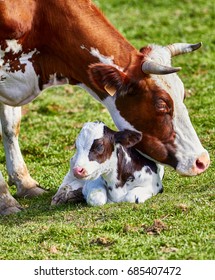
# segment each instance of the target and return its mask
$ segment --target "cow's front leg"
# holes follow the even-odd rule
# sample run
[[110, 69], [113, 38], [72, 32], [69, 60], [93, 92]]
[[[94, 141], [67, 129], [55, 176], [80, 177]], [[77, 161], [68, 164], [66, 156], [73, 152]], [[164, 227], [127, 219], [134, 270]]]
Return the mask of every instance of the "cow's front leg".
[[9, 192], [7, 185], [4, 180], [2, 175], [0, 171], [0, 215], [6, 215], [19, 212], [22, 209], [18, 202], [15, 200]]
[[20, 128], [21, 116], [21, 107], [12, 107], [4, 104], [0, 104], [0, 114], [2, 130], [2, 136], [6, 158], [6, 164], [9, 177], [9, 185], [15, 184], [17, 188], [17, 197], [31, 197], [39, 195], [45, 191], [39, 186], [38, 182], [31, 178], [23, 158], [19, 147], [18, 138]]

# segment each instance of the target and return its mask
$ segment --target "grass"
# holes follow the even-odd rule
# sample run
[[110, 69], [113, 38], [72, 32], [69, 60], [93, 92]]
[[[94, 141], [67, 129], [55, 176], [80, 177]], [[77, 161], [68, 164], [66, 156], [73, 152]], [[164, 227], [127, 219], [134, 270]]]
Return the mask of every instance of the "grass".
[[[69, 167], [69, 160], [74, 152], [74, 141], [83, 123], [87, 121], [100, 119], [110, 127], [114, 128], [111, 118], [105, 109], [84, 91], [76, 87], [69, 86], [52, 88], [46, 91], [30, 104], [23, 107], [23, 115], [20, 138], [20, 145], [31, 175], [45, 187], [49, 190], [44, 196], [32, 199], [19, 199], [20, 204], [26, 209], [15, 215], [0, 218], [1, 241], [0, 246], [0, 259], [168, 259], [215, 259], [215, 253], [215, 213], [214, 208], [215, 190], [214, 164], [215, 138], [215, 107], [214, 84], [215, 62], [214, 58], [215, 42], [215, 32], [214, 25], [215, 13], [213, 1], [205, 0], [190, 1], [186, 0], [180, 1], [155, 0], [151, 1], [100, 0], [95, 2], [104, 12], [110, 20], [130, 42], [138, 48], [150, 43], [165, 45], [174, 42], [180, 42], [184, 41], [194, 43], [202, 41], [203, 45], [202, 49], [192, 54], [176, 57], [173, 62], [175, 66], [182, 66], [181, 77], [189, 93], [186, 103], [194, 126], [205, 148], [210, 152], [211, 160], [211, 167], [201, 176], [190, 178], [182, 177], [170, 168], [166, 168], [164, 183], [164, 193], [155, 197], [140, 205], [125, 203], [106, 205], [102, 207], [89, 207], [84, 204], [73, 205], [69, 204], [54, 208], [50, 207], [51, 198], [56, 192]], [[3, 148], [0, 152], [0, 167], [6, 179], [5, 162]], [[12, 187], [11, 191], [14, 195], [16, 190]]]

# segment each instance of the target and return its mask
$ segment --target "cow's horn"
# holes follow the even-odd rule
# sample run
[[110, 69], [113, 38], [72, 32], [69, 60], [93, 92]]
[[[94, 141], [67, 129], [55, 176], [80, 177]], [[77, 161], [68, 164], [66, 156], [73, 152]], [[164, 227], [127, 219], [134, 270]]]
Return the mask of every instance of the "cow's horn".
[[202, 43], [201, 42], [196, 44], [179, 43], [172, 44], [167, 46], [166, 48], [170, 51], [171, 55], [171, 57], [186, 53], [188, 53], [194, 51], [198, 49], [202, 46]]
[[142, 65], [142, 71], [147, 74], [153, 74], [162, 75], [169, 74], [177, 72], [181, 70], [181, 67], [171, 67], [162, 65], [155, 62], [146, 60]]

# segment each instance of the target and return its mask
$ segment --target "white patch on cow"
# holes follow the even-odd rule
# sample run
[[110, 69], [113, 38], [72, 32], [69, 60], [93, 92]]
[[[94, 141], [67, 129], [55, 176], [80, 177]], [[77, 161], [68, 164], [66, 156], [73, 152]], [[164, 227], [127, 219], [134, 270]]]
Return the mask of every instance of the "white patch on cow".
[[[164, 90], [169, 94], [173, 101], [174, 105], [173, 126], [176, 133], [175, 141], [176, 149], [176, 157], [179, 162], [177, 167], [177, 171], [182, 174], [192, 175], [192, 168], [197, 158], [203, 153], [207, 153], [205, 149], [203, 148], [195, 131], [191, 123], [186, 107], [183, 102], [184, 94], [184, 87], [182, 82], [176, 73], [172, 74], [164, 75], [151, 75], [151, 77], [160, 88]], [[170, 66], [170, 53], [162, 47], [155, 46], [149, 56], [149, 57], [155, 61], [164, 65]]]
[[101, 62], [105, 64], [111, 65], [115, 65], [114, 64], [113, 62], [114, 58], [113, 56], [108, 57], [101, 54], [98, 49], [94, 48], [91, 47], [90, 52], [92, 56], [93, 54], [93, 56], [98, 58], [100, 62]]
[[[192, 175], [192, 168], [195, 163], [196, 159], [203, 153], [207, 153], [207, 151], [203, 148], [190, 120], [187, 109], [183, 102], [184, 90], [183, 85], [177, 74], [169, 74], [171, 75], [159, 76], [153, 76], [153, 78], [159, 87], [163, 88], [167, 92], [168, 92], [173, 100], [174, 105], [173, 126], [174, 130], [176, 134], [175, 140], [176, 150], [176, 157], [178, 161], [177, 171], [182, 174]], [[164, 87], [168, 83], [168, 88]]]
[[110, 55], [112, 56], [106, 56], [100, 53], [98, 49], [91, 47], [90, 50], [88, 49], [83, 45], [81, 45], [81, 49], [87, 50], [91, 55], [97, 58], [98, 58], [99, 61], [104, 64], [113, 66], [118, 69], [118, 70], [123, 71], [123, 68], [120, 67], [114, 63], [114, 56]]
[[5, 49], [5, 52], [8, 52], [12, 51], [14, 55], [15, 54], [19, 52], [22, 51], [22, 46], [19, 42], [18, 44], [18, 40], [12, 39], [14, 40], [6, 40], [6, 43], [8, 47]]
[[18, 177], [18, 183], [17, 187], [19, 188], [20, 183], [23, 179], [28, 180], [29, 175], [21, 153], [18, 141], [17, 129], [19, 126], [21, 119], [21, 107], [13, 107], [2, 104], [0, 106], [1, 126], [2, 124], [3, 135], [2, 139], [3, 141], [6, 158], [6, 162], [8, 174], [10, 178], [14, 180]]
[[4, 56], [4, 52], [0, 49], [0, 68], [3, 66], [4, 62], [5, 61], [1, 58]]
[[78, 86], [85, 90], [94, 98], [98, 101], [103, 104], [102, 100], [101, 100], [95, 92], [84, 84], [82, 83], [76, 85]]
[[122, 130], [127, 129], [137, 131], [134, 127], [133, 125], [132, 125], [121, 116], [120, 112], [117, 108], [115, 103], [116, 97], [114, 96], [108, 96], [108, 97], [101, 101], [101, 102], [108, 110], [116, 126], [119, 130]]
[[[8, 61], [2, 64], [0, 70], [0, 102], [12, 106], [21, 106], [28, 103], [37, 97], [40, 92], [38, 80], [38, 76], [36, 74], [31, 61], [30, 60], [37, 51], [36, 49], [26, 53], [22, 53], [18, 60], [19, 60], [19, 64], [24, 66], [24, 72], [21, 68], [16, 71], [15, 70], [11, 71], [10, 66], [10, 62]], [[2, 63], [5, 54], [2, 50], [0, 53], [2, 59], [0, 62]], [[18, 48], [13, 48], [10, 46], [14, 51], [18, 51]]]
[[122, 130], [127, 129], [137, 131], [133, 126], [120, 115], [120, 110], [119, 112], [115, 104], [116, 97], [114, 96], [110, 96], [108, 95], [105, 99], [101, 100], [98, 96], [97, 94], [84, 84], [79, 84], [77, 85], [84, 89], [94, 98], [105, 106], [109, 112], [116, 126], [119, 130]]
[[108, 57], [101, 54], [98, 49], [91, 47], [90, 50], [83, 45], [81, 45], [81, 49], [86, 50], [93, 56], [99, 59], [99, 61], [105, 64], [111, 65], [115, 65], [114, 64], [113, 62], [114, 58], [113, 56]]
[[162, 65], [169, 66], [171, 66], [171, 58], [170, 53], [166, 47], [155, 45], [151, 44], [153, 45], [149, 45], [149, 46], [152, 50], [151, 51], [148, 55], [148, 58], [153, 61]]
[[2, 50], [0, 45], [0, 67], [2, 67], [4, 63], [4, 59], [3, 59], [5, 55], [5, 50]]

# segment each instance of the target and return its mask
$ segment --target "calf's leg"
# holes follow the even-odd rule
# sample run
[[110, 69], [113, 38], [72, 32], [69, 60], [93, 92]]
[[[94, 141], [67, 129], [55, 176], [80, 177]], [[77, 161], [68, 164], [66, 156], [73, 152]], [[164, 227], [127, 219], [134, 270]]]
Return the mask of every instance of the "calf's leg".
[[21, 116], [21, 107], [12, 107], [4, 104], [0, 104], [0, 115], [2, 130], [2, 137], [6, 158], [6, 164], [9, 177], [9, 185], [15, 184], [17, 188], [17, 197], [31, 197], [39, 195], [45, 191], [39, 186], [38, 182], [31, 178], [23, 158], [19, 147], [18, 138], [20, 128]]
[[73, 174], [72, 170], [74, 166], [74, 156], [70, 161], [70, 169], [64, 178], [62, 183], [59, 187], [57, 193], [53, 196], [52, 200], [51, 205], [57, 205], [69, 202], [74, 203], [80, 202], [84, 201], [84, 198], [82, 192], [83, 187], [85, 183], [85, 181], [76, 178]]
[[152, 189], [151, 186], [147, 187], [148, 186], [144, 186], [142, 187], [136, 187], [129, 191], [123, 200], [123, 201], [127, 202], [136, 203], [144, 203], [147, 199], [151, 198], [155, 194]]
[[101, 206], [107, 203], [108, 199], [107, 194], [106, 185], [102, 177], [99, 177], [99, 178], [95, 180], [91, 180], [86, 182], [83, 188], [83, 194], [86, 201], [88, 205], [93, 206]]

